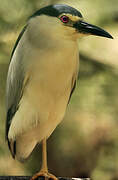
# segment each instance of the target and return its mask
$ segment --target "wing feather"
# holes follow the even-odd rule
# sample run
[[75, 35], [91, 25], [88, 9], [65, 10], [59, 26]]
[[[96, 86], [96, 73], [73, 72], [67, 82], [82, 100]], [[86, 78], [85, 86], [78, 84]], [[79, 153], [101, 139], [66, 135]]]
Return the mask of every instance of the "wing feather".
[[21, 40], [25, 31], [27, 26], [25, 26], [21, 32], [16, 42], [12, 52], [11, 55], [9, 67], [8, 72], [7, 78], [6, 91], [6, 106], [7, 111], [6, 120], [6, 131], [5, 136], [8, 141], [8, 133], [11, 122], [14, 115], [18, 109], [18, 105], [22, 95], [22, 90], [24, 79], [24, 70], [22, 65], [21, 60], [18, 55], [18, 47]]

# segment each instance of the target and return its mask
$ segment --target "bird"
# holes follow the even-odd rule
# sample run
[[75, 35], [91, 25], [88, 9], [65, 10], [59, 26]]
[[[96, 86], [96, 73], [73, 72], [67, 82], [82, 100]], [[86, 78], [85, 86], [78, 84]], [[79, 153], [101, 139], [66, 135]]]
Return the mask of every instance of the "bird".
[[66, 4], [53, 4], [44, 7], [38, 10], [32, 15], [28, 19], [26, 24], [18, 37], [12, 52], [8, 70], [6, 86], [6, 129], [5, 136], [8, 146], [13, 158], [22, 162], [28, 158], [37, 144], [42, 143], [42, 166], [40, 171], [30, 178], [34, 180], [41, 176], [48, 178], [57, 179], [56, 176], [48, 172], [47, 157], [47, 140], [60, 122], [61, 122], [64, 116], [72, 95], [76, 86], [79, 66], [79, 58], [78, 41], [81, 37], [91, 35], [100, 36], [113, 39], [113, 38], [108, 32], [97, 26], [87, 23], [83, 18], [82, 14], [76, 9]]

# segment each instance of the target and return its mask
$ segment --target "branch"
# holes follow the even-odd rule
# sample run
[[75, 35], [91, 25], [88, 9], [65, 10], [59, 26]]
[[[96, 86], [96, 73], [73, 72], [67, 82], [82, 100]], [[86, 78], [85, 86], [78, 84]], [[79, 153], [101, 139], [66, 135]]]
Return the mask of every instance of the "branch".
[[[31, 178], [31, 176], [0, 176], [0, 180], [30, 180]], [[68, 178], [58, 177], [59, 180], [90, 180], [90, 178]], [[36, 180], [44, 180], [44, 177], [41, 177]]]

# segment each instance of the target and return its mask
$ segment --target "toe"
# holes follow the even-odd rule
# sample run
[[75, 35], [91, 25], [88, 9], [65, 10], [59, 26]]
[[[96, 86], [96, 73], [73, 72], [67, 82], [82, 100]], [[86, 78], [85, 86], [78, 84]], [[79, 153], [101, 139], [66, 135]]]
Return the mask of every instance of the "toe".
[[41, 176], [43, 178], [44, 176], [44, 179], [42, 180], [46, 179], [44, 180], [50, 180], [48, 179], [52, 180], [50, 179], [54, 180], [58, 180], [58, 178], [52, 174], [48, 173], [49, 172], [40, 171], [40, 172], [34, 175], [30, 180], [39, 180], [40, 179], [41, 180]]

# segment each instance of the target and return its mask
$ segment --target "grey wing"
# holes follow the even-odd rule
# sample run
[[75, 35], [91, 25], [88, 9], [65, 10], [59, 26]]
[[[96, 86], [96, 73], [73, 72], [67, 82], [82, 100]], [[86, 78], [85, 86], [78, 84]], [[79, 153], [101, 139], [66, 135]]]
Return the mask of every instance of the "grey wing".
[[6, 119], [6, 130], [5, 134], [7, 141], [8, 139], [8, 133], [9, 129], [12, 119], [18, 108], [18, 105], [22, 95], [22, 88], [24, 80], [24, 71], [21, 61], [22, 63], [21, 59], [22, 57], [18, 55], [19, 51], [19, 44], [25, 31], [26, 27], [24, 27], [24, 28], [20, 34], [16, 42], [16, 43], [12, 52], [11, 59], [8, 71], [7, 79], [6, 90], [6, 108], [7, 112]]

